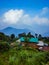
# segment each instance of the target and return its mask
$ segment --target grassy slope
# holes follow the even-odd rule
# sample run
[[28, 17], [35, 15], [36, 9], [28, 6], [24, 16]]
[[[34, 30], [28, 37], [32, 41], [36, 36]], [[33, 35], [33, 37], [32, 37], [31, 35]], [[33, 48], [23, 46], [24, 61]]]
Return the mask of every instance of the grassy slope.
[[46, 52], [41, 52], [33, 50], [27, 50], [23, 49], [19, 50], [14, 49], [10, 49], [10, 51], [2, 53], [0, 53], [0, 65], [45, 65], [46, 64], [45, 60], [46, 62], [45, 56]]
[[[5, 51], [1, 53], [0, 51], [0, 65], [46, 65], [47, 62], [46, 61], [47, 57], [46, 59], [46, 53], [48, 52], [44, 52], [38, 51], [34, 49], [30, 48], [27, 50], [25, 47], [25, 49], [22, 47], [18, 47], [16, 44], [16, 47], [12, 48], [8, 51], [5, 52]], [[49, 57], [49, 52], [48, 55]], [[14, 43], [16, 43], [15, 41]]]

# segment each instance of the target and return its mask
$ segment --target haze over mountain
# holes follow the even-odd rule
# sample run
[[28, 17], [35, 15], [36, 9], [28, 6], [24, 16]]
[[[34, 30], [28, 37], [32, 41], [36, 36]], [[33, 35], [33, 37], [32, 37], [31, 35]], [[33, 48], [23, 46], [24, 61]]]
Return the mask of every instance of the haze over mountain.
[[49, 30], [48, 32], [46, 32], [42, 35], [48, 37], [49, 37]]
[[8, 27], [6, 28], [5, 28], [1, 30], [0, 31], [1, 32], [5, 33], [6, 35], [15, 34], [16, 36], [21, 33], [25, 33], [23, 32], [27, 33], [30, 32], [34, 35], [36, 33], [28, 29], [17, 29], [12, 27]]

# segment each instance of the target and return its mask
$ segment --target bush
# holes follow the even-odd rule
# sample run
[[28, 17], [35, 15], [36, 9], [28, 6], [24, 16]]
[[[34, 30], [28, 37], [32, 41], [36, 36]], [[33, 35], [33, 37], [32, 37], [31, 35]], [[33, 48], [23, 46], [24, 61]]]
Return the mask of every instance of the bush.
[[9, 43], [5, 42], [0, 42], [0, 51], [5, 51], [9, 50], [10, 46]]

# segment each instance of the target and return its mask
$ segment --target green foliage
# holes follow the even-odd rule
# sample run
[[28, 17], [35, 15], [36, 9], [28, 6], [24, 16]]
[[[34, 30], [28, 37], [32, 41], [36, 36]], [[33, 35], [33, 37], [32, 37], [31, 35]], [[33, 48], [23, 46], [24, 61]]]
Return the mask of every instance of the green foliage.
[[21, 37], [26, 37], [26, 33], [24, 32], [25, 33], [18, 34], [19, 39]]
[[49, 56], [49, 53], [47, 52], [41, 52], [30, 50], [26, 50], [22, 49], [20, 50], [14, 50], [16, 51], [9, 53], [13, 55], [10, 55], [9, 59], [10, 57], [9, 64], [12, 65], [47, 65], [45, 64], [49, 61], [45, 61], [48, 59], [46, 58], [48, 53]]
[[15, 35], [13, 34], [12, 33], [10, 37], [12, 41], [15, 39]]
[[0, 65], [9, 65], [8, 61], [9, 55], [10, 54], [6, 51], [7, 52], [0, 52]]
[[9, 50], [10, 46], [9, 43], [4, 41], [5, 42], [0, 42], [0, 51], [5, 51]]
[[36, 39], [38, 36], [38, 34], [35, 34]]
[[41, 40], [42, 40], [42, 36], [43, 35], [39, 34], [38, 39]]
[[49, 37], [45, 37], [44, 36], [43, 41], [49, 45]]
[[[40, 51], [31, 50], [27, 50], [22, 48], [23, 49], [18, 50], [13, 48], [14, 49], [10, 49], [8, 52], [1, 54], [0, 55], [1, 55], [0, 58], [0, 65], [7, 65], [5, 64], [9, 65], [44, 65], [48, 64], [49, 58], [48, 60], [49, 54], [48, 52], [40, 52], [42, 51], [38, 52]], [[5, 63], [5, 62], [6, 62], [7, 63]]]

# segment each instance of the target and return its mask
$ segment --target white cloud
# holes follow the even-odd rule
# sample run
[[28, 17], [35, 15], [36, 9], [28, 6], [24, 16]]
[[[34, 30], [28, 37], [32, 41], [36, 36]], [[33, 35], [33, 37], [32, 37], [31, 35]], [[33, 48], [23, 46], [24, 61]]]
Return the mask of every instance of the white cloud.
[[41, 15], [45, 15], [45, 14], [49, 13], [49, 8], [47, 7], [45, 7], [41, 9]]
[[26, 25], [30, 25], [32, 20], [30, 15], [28, 14], [24, 14], [24, 10], [19, 9], [21, 10], [14, 9], [16, 10], [11, 9], [11, 10], [8, 11], [4, 13], [2, 19], [3, 17], [3, 22], [7, 24], [12, 25], [22, 23]]
[[[48, 14], [49, 15], [49, 8], [47, 7], [45, 7], [41, 9], [40, 13], [39, 13], [33, 17], [32, 21], [34, 22], [32, 23], [35, 23], [39, 25], [49, 25], [49, 17], [48, 18], [46, 14]], [[45, 15], [46, 15], [46, 16], [45, 17]]]
[[[3, 14], [2, 21], [9, 26], [9, 25], [14, 26], [15, 25], [16, 26], [17, 25], [19, 27], [23, 26], [24, 28], [25, 26], [22, 25], [27, 25], [27, 28], [29, 26], [33, 26], [34, 24], [43, 25], [47, 25], [48, 24], [49, 26], [49, 19], [45, 17], [42, 16], [43, 17], [39, 17], [41, 16], [40, 14], [34, 15], [34, 17], [30, 16], [29, 14], [25, 14], [25, 11], [21, 9], [20, 10], [16, 9], [14, 9], [16, 10], [12, 9], [8, 11]], [[45, 14], [47, 13], [45, 12], [47, 12], [49, 8], [45, 7], [41, 9], [41, 11], [42, 15]], [[19, 26], [18, 25], [19, 23]]]
[[35, 22], [37, 24], [43, 25], [47, 25], [48, 24], [49, 26], [49, 19], [45, 17], [34, 16], [36, 17], [33, 18], [33, 22]]
[[10, 10], [9, 11], [4, 13], [3, 17], [3, 21], [6, 23], [13, 24], [17, 23], [23, 15], [24, 10], [23, 12], [23, 10], [19, 10], [15, 9], [15, 10], [12, 9]]
[[32, 23], [32, 17], [28, 14], [27, 14], [23, 16], [22, 20], [24, 24], [31, 25]]

